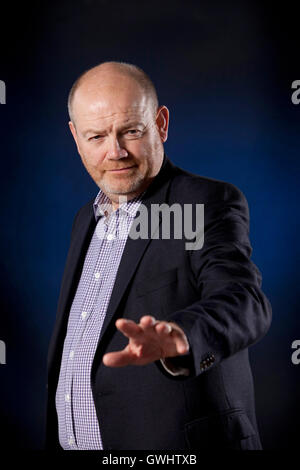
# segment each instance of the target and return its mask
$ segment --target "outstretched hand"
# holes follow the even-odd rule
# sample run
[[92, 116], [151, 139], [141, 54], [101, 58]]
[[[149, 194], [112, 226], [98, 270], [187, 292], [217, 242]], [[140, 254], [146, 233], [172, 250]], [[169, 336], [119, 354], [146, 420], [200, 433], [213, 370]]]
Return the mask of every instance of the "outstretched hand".
[[168, 357], [172, 357], [184, 354], [189, 351], [189, 345], [185, 334], [181, 328], [174, 323], [162, 321], [158, 321], [153, 317], [148, 315], [141, 318], [139, 324], [131, 320], [119, 319], [115, 323], [117, 328], [130, 340], [128, 344], [123, 350], [105, 354], [103, 358], [103, 362], [106, 366], [115, 367], [122, 367], [128, 365], [145, 365], [160, 359]]

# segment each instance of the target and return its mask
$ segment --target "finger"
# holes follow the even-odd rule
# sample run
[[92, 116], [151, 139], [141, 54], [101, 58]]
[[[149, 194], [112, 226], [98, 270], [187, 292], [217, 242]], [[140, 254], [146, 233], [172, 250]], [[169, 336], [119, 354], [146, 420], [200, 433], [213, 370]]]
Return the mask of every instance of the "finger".
[[[165, 344], [165, 351], [167, 347], [167, 349], [170, 354], [174, 354], [172, 352], [179, 354], [183, 354], [187, 353], [189, 349], [189, 345], [186, 337], [184, 333], [180, 330], [175, 327], [171, 324], [167, 322], [159, 322], [155, 327], [156, 332], [160, 338]], [[173, 347], [172, 345], [173, 342]]]
[[103, 357], [103, 361], [104, 365], [111, 367], [121, 367], [129, 365], [133, 363], [134, 356], [133, 358], [133, 356], [129, 350], [125, 348], [125, 349], [121, 351], [117, 351], [105, 354]]
[[176, 347], [178, 354], [184, 354], [188, 352], [189, 350], [189, 345], [187, 339], [181, 335], [181, 336], [174, 337], [174, 339]]
[[152, 327], [157, 323], [156, 319], [153, 316], [147, 315], [145, 316], [144, 316], [140, 319], [140, 323], [139, 323], [143, 329], [153, 328]]
[[143, 333], [143, 329], [133, 321], [131, 320], [123, 319], [119, 319], [115, 322], [116, 326], [126, 337], [136, 339]]
[[157, 333], [161, 336], [170, 336], [173, 331], [172, 326], [169, 324], [171, 323], [163, 322], [159, 322], [155, 325], [155, 329]]

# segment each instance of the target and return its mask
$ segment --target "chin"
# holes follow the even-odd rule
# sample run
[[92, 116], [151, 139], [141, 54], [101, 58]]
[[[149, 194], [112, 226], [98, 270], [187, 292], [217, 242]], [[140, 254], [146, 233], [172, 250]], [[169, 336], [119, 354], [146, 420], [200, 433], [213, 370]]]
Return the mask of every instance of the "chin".
[[139, 179], [137, 180], [121, 184], [121, 182], [115, 183], [107, 183], [102, 181], [99, 185], [104, 192], [114, 194], [121, 194], [125, 195], [127, 194], [131, 194], [135, 192], [141, 191], [144, 185], [144, 179]]
[[121, 195], [131, 195], [131, 194], [139, 191], [139, 187], [135, 188], [137, 187], [131, 188], [133, 187], [129, 187], [123, 188], [125, 187], [122, 187], [118, 188], [110, 188], [109, 192], [110, 194]]

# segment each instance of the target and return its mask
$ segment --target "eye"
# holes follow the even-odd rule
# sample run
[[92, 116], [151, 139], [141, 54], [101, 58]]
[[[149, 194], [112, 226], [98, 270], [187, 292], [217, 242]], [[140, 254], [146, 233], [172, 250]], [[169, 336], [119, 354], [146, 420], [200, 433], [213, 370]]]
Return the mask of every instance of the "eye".
[[96, 135], [91, 137], [87, 140], [92, 141], [97, 141], [101, 139], [102, 138], [104, 137], [101, 135]]
[[142, 131], [138, 129], [128, 129], [125, 133], [126, 136], [131, 137], [138, 137], [142, 135]]

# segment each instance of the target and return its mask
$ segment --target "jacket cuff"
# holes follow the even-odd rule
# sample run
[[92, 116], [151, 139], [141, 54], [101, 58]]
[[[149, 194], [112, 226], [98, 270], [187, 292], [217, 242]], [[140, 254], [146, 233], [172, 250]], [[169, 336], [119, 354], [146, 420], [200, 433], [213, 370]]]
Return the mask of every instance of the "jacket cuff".
[[178, 376], [182, 375], [185, 376], [189, 376], [190, 374], [190, 370], [187, 368], [181, 367], [176, 365], [172, 363], [172, 358], [163, 358], [165, 359], [160, 359], [160, 361], [162, 365], [167, 372], [173, 376]]

